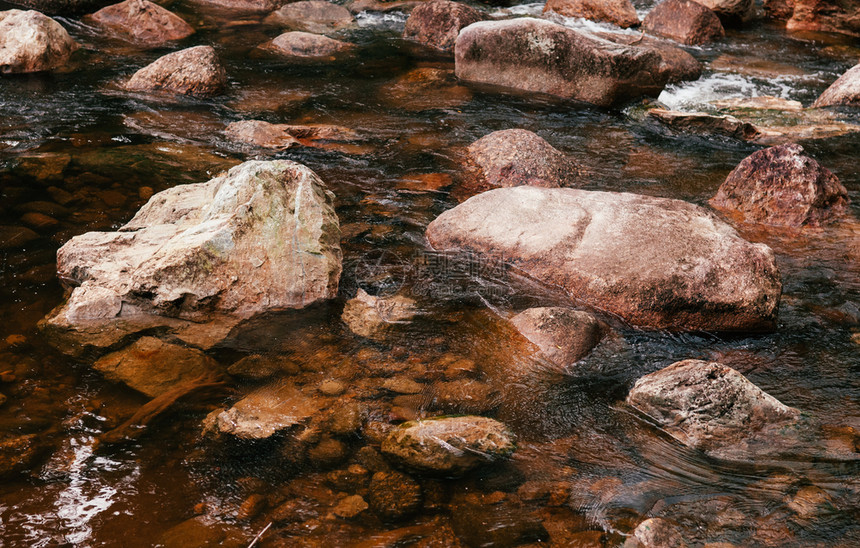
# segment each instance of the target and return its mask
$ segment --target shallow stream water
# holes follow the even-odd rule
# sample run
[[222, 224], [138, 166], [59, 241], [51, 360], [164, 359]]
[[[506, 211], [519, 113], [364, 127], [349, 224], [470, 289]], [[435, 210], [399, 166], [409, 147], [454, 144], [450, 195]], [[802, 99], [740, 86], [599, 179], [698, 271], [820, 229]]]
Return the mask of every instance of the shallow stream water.
[[[560, 303], [560, 296], [504, 278], [489, 281], [449, 270], [431, 279], [420, 273], [426, 224], [458, 202], [446, 182], [456, 178], [458, 149], [497, 129], [530, 129], [584, 165], [583, 188], [641, 193], [706, 204], [730, 171], [760, 146], [724, 138], [678, 134], [641, 120], [634, 105], [622, 110], [602, 110], [568, 102], [469, 88], [453, 81], [422, 86], [412, 71], [425, 67], [453, 71], [452, 62], [422, 58], [399, 38], [406, 15], [361, 13], [356, 27], [337, 34], [361, 47], [355, 59], [336, 66], [295, 66], [251, 54], [254, 48], [280, 32], [260, 19], [178, 1], [170, 7], [198, 29], [182, 46], [212, 44], [226, 63], [229, 91], [219, 99], [160, 99], [123, 92], [116, 83], [169, 50], [142, 50], [108, 39], [76, 18], [58, 19], [82, 45], [69, 72], [0, 78], [0, 224], [4, 227], [0, 255], [0, 394], [0, 438], [36, 434], [39, 450], [24, 472], [0, 482], [0, 546], [245, 546], [272, 521], [258, 546], [446, 546], [458, 541], [467, 546], [617, 546], [646, 517], [668, 517], [682, 526], [690, 546], [722, 541], [744, 546], [860, 546], [860, 464], [819, 460], [803, 454], [762, 463], [722, 462], [684, 447], [623, 405], [626, 390], [641, 376], [685, 358], [713, 359], [734, 367], [771, 395], [829, 425], [860, 428], [860, 233], [855, 222], [799, 231], [741, 231], [746, 238], [774, 248], [784, 284], [778, 329], [772, 334], [733, 337], [641, 331], [615, 323], [620, 338], [599, 348], [576, 375], [548, 371], [519, 376], [518, 370], [535, 366], [509, 346], [504, 319], [528, 305]], [[204, 181], [231, 166], [251, 158], [284, 158], [307, 164], [332, 188], [343, 231], [344, 271], [339, 300], [318, 308], [267, 318], [247, 328], [212, 353], [225, 366], [252, 352], [286, 356], [300, 367], [293, 382], [309, 387], [334, 378], [350, 387], [343, 401], [361, 401], [369, 425], [338, 442], [340, 453], [316, 463], [291, 457], [288, 440], [250, 447], [216, 447], [200, 437], [200, 421], [211, 411], [253, 388], [237, 382], [229, 391], [183, 402], [132, 443], [111, 449], [94, 448], [94, 438], [123, 421], [147, 399], [94, 373], [87, 360], [74, 361], [51, 349], [35, 324], [64, 298], [55, 273], [55, 250], [72, 236], [93, 230], [112, 230], [127, 222], [152, 193], [180, 184]], [[366, 492], [366, 483], [342, 479], [351, 463], [369, 469], [367, 445], [374, 446], [373, 423], [476, 410], [430, 390], [407, 399], [377, 390], [382, 378], [402, 374], [435, 387], [457, 360], [471, 361], [474, 384], [486, 387], [476, 411], [502, 419], [519, 437], [512, 460], [457, 480], [420, 478], [425, 500], [418, 514], [400, 521], [331, 519], [331, 508], [346, 494]], [[716, 100], [766, 95], [801, 101], [807, 107], [831, 82], [860, 59], [860, 40], [830, 35], [790, 35], [777, 26], [758, 21], [709, 46], [688, 50], [706, 65], [700, 80], [667, 87], [658, 101], [680, 111], [712, 110]], [[280, 123], [333, 123], [354, 129], [366, 137], [357, 145], [268, 151], [232, 143], [222, 133], [227, 124], [245, 118]], [[400, 291], [419, 300], [422, 318], [383, 345], [355, 337], [340, 321], [339, 312], [360, 286], [373, 292]], [[850, 192], [852, 217], [860, 220], [860, 133], [804, 142], [805, 151], [837, 175]], [[541, 3], [489, 12], [537, 15]], [[242, 515], [253, 494], [266, 498], [265, 509]], [[276, 520], [273, 513], [291, 501], [299, 506], [288, 519]], [[841, 120], [860, 124], [860, 110], [839, 110]], [[724, 68], [726, 56], [739, 59], [737, 73]], [[21, 240], [19, 227], [31, 228], [37, 236]], [[532, 493], [541, 485], [551, 486], [545, 497]], [[575, 28], [598, 25], [568, 19]]]

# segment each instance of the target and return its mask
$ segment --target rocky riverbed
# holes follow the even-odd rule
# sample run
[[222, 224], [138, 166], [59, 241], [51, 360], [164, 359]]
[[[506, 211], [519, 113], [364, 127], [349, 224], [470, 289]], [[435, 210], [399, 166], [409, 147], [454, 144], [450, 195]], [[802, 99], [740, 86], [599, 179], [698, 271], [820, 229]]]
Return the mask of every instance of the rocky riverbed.
[[352, 546], [371, 547], [524, 546], [854, 546], [860, 542], [860, 171], [860, 31], [857, 2], [553, 0], [534, 4], [503, 2], [200, 0], [178, 1], [17, 0], [0, 6], [0, 277], [0, 546]]

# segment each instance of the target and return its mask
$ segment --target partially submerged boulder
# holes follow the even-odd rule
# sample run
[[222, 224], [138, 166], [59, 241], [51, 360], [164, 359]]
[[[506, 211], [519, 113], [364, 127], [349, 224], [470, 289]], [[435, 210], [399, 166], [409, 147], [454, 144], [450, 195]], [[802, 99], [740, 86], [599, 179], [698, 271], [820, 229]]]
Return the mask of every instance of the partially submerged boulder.
[[169, 42], [181, 40], [194, 33], [194, 29], [183, 19], [164, 8], [148, 0], [127, 0], [104, 8], [91, 15], [87, 19], [107, 29], [113, 34], [148, 47], [160, 47]]
[[703, 68], [701, 63], [689, 53], [665, 40], [642, 35], [636, 36], [624, 33], [608, 32], [597, 32], [596, 35], [604, 39], [621, 44], [653, 49], [659, 54], [662, 60], [660, 70], [666, 74], [668, 83], [674, 83], [697, 80], [701, 76]]
[[652, 9], [645, 18], [643, 22], [643, 27], [648, 33], [672, 39], [687, 45], [699, 45], [707, 43], [723, 38], [725, 34], [722, 24], [716, 14], [708, 8], [691, 0], [665, 0]]
[[463, 182], [469, 195], [495, 188], [528, 185], [546, 187], [571, 186], [581, 181], [582, 169], [574, 160], [555, 148], [533, 132], [522, 129], [510, 129], [493, 132], [479, 139], [467, 147], [463, 164]]
[[275, 124], [258, 120], [246, 120], [230, 123], [225, 130], [226, 136], [235, 141], [266, 148], [283, 149], [298, 146], [324, 147], [332, 143], [347, 143], [360, 140], [360, 136], [354, 131], [344, 127], [326, 124], [305, 125], [287, 124]]
[[36, 11], [9, 10], [0, 12], [0, 73], [26, 73], [47, 71], [63, 67], [68, 63], [72, 53], [78, 49], [78, 45], [58, 22]]
[[428, 419], [417, 421], [407, 422], [395, 428], [384, 440], [381, 447], [383, 454], [403, 465], [420, 471], [438, 473], [452, 476], [461, 475], [483, 464], [491, 463], [509, 456], [515, 451], [514, 437], [504, 424], [492, 419], [478, 416], [463, 416]]
[[543, 12], [553, 12], [566, 17], [578, 17], [600, 22], [608, 22], [623, 28], [638, 26], [640, 22], [634, 6], [629, 0], [547, 0]]
[[620, 45], [547, 21], [530, 18], [520, 18], [511, 20], [478, 22], [463, 29], [457, 39], [455, 49], [455, 69], [457, 77], [465, 81], [549, 94], [606, 107], [616, 105], [641, 96], [658, 96], [666, 83], [666, 76], [659, 70], [663, 59], [655, 52], [647, 49]]
[[705, 136], [720, 135], [747, 141], [753, 141], [759, 138], [761, 134], [758, 128], [751, 124], [738, 119], [730, 115], [714, 115], [701, 112], [683, 112], [657, 108], [649, 110], [647, 114], [649, 118], [653, 119], [670, 128], [677, 131], [693, 133]]
[[327, 62], [336, 61], [341, 57], [355, 50], [356, 45], [320, 35], [299, 31], [292, 31], [281, 34], [271, 41], [262, 45], [261, 49], [283, 58], [296, 61]]
[[165, 342], [155, 337], [142, 337], [130, 346], [104, 356], [94, 363], [93, 367], [110, 380], [124, 383], [147, 396], [154, 398], [169, 391], [180, 384], [214, 374], [218, 368], [217, 362], [199, 350]]
[[719, 18], [724, 25], [738, 25], [747, 21], [753, 17], [754, 13], [754, 0], [697, 0], [699, 3], [713, 11]]
[[396, 295], [388, 297], [379, 297], [370, 295], [362, 289], [358, 289], [357, 296], [347, 302], [341, 317], [353, 333], [363, 337], [376, 340], [384, 339], [387, 332], [393, 327], [410, 323], [418, 313], [418, 309], [414, 300], [401, 295]]
[[793, 227], [822, 225], [844, 216], [848, 208], [848, 197], [847, 190], [833, 173], [819, 165], [814, 159], [803, 154], [803, 148], [795, 143], [773, 147], [755, 152], [742, 161], [730, 174], [710, 202], [716, 208], [740, 215], [746, 222]]
[[127, 90], [148, 92], [161, 91], [170, 93], [205, 97], [217, 95], [223, 92], [226, 87], [226, 71], [212, 46], [197, 46], [168, 54], [158, 59], [149, 65], [137, 71], [124, 85]]
[[273, 13], [267, 18], [267, 22], [273, 23], [291, 29], [316, 33], [322, 33], [340, 29], [350, 25], [354, 22], [353, 16], [348, 9], [340, 5], [329, 2], [317, 0], [304, 0], [298, 2], [288, 3]]
[[772, 251], [766, 245], [746, 243], [731, 227], [701, 207], [681, 201], [633, 194], [522, 186], [491, 190], [478, 195], [439, 216], [427, 227], [426, 236], [435, 250], [458, 251], [503, 258], [532, 279], [564, 290], [576, 301], [613, 314], [639, 327], [738, 332], [773, 329], [782, 287]]
[[788, 0], [791, 7], [791, 18], [787, 21], [786, 28], [791, 31], [837, 32], [860, 38], [860, 1], [856, 0]]
[[268, 438], [279, 432], [302, 424], [322, 410], [327, 400], [306, 395], [298, 388], [291, 384], [277, 384], [262, 387], [245, 396], [230, 408], [213, 411], [204, 421], [204, 432], [213, 435], [228, 435], [241, 440], [258, 440]]
[[847, 106], [860, 106], [860, 63], [847, 71], [841, 76], [818, 97], [812, 106], [813, 108], [844, 105]]
[[57, 273], [71, 291], [68, 301], [49, 315], [41, 325], [53, 333], [111, 332], [115, 326], [133, 325], [138, 317], [162, 317], [174, 322], [189, 320], [204, 328], [213, 317], [246, 318], [268, 310], [298, 308], [336, 296], [341, 269], [340, 233], [331, 193], [310, 169], [294, 162], [280, 161], [249, 161], [208, 182], [177, 186], [154, 195], [132, 220], [115, 232], [91, 232], [73, 238], [58, 251]]
[[453, 52], [456, 40], [461, 29], [485, 18], [480, 12], [464, 4], [445, 0], [435, 0], [417, 6], [411, 13], [406, 22], [403, 36], [430, 48], [446, 53]]
[[600, 342], [609, 328], [592, 315], [586, 312], [563, 307], [543, 307], [527, 309], [512, 318], [511, 322], [523, 336], [536, 345], [549, 361], [563, 367], [570, 365], [588, 355]]
[[734, 369], [718, 363], [695, 360], [684, 360], [640, 378], [627, 395], [627, 403], [656, 421], [670, 434], [684, 444], [715, 456], [733, 456], [745, 450], [749, 440], [778, 436], [779, 429], [796, 423], [801, 414], [798, 410], [787, 406], [763, 391]]

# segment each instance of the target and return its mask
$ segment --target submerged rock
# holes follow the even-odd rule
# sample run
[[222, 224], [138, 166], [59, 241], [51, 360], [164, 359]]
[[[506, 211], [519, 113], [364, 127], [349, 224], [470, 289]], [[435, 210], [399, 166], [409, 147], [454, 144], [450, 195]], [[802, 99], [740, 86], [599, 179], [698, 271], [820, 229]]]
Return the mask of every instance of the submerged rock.
[[801, 412], [783, 404], [756, 386], [732, 368], [716, 363], [697, 360], [684, 360], [640, 378], [628, 394], [626, 402], [658, 422], [669, 433], [684, 444], [718, 457], [731, 457], [746, 453], [746, 443], [752, 439], [780, 438], [780, 429], [797, 422]]
[[242, 548], [248, 545], [249, 540], [241, 529], [216, 522], [204, 516], [199, 516], [185, 521], [165, 531], [161, 538], [159, 545], [169, 548], [208, 548], [212, 547], [227, 548]]
[[493, 462], [510, 456], [515, 450], [513, 434], [501, 423], [492, 419], [476, 416], [437, 418], [404, 423], [396, 428], [384, 439], [381, 450], [384, 454], [402, 464], [420, 471], [440, 473], [448, 475], [460, 475], [481, 465]]
[[305, 0], [297, 2], [288, 3], [273, 13], [267, 18], [267, 22], [273, 23], [289, 28], [307, 32], [320, 33], [328, 32], [342, 28], [352, 24], [354, 20], [353, 16], [348, 9], [340, 5], [325, 1], [313, 0]]
[[28, 434], [0, 439], [0, 478], [19, 472], [31, 467], [38, 455], [40, 449], [37, 443], [37, 434]]
[[551, 22], [530, 18], [520, 18], [511, 20], [478, 22], [463, 29], [458, 36], [455, 49], [455, 69], [457, 77], [466, 81], [544, 93], [608, 107], [642, 96], [657, 96], [666, 84], [666, 77], [659, 69], [662, 59], [655, 51], [612, 43]]
[[206, 418], [203, 425], [205, 433], [229, 435], [239, 439], [248, 440], [266, 439], [281, 431], [302, 424], [323, 409], [326, 400], [306, 396], [300, 389], [289, 383], [262, 387], [248, 394], [227, 410], [216, 410]]
[[36, 11], [9, 10], [0, 12], [0, 73], [26, 73], [47, 71], [63, 67], [68, 63], [72, 53], [78, 49], [78, 45], [58, 22]]
[[211, 321], [224, 317], [240, 319], [273, 309], [299, 308], [336, 295], [341, 269], [338, 220], [332, 205], [333, 195], [308, 167], [289, 161], [249, 161], [208, 182], [176, 186], [153, 196], [131, 221], [115, 232], [93, 232], [74, 237], [58, 251], [57, 268], [61, 280], [72, 288], [70, 298], [41, 323], [53, 335], [95, 332], [111, 339], [115, 330], [132, 332], [139, 318], [144, 329], [151, 325], [150, 317], [162, 317], [168, 326], [186, 319], [197, 322], [204, 338]]
[[567, 366], [583, 358], [590, 353], [593, 348], [599, 344], [608, 328], [589, 313], [561, 307], [530, 308], [513, 317], [511, 321], [523, 336], [536, 345], [548, 360], [560, 366]]
[[669, 83], [698, 80], [702, 73], [702, 64], [686, 51], [664, 40], [641, 35], [635, 36], [630, 34], [610, 32], [597, 32], [596, 35], [603, 39], [622, 44], [652, 49], [658, 53], [662, 60], [660, 69], [666, 76]]
[[683, 548], [687, 546], [683, 539], [684, 535], [678, 526], [662, 518], [650, 518], [639, 524], [624, 544], [623, 548]]
[[465, 27], [486, 18], [480, 12], [464, 4], [445, 0], [435, 0], [417, 6], [411, 13], [406, 22], [403, 36], [430, 48], [448, 53], [453, 51], [458, 34]]
[[312, 61], [316, 62], [329, 61], [337, 61], [341, 57], [353, 51], [355, 46], [349, 43], [319, 35], [300, 31], [285, 32], [262, 46], [262, 50], [270, 52], [284, 58], [299, 61]]
[[248, 120], [230, 123], [225, 130], [226, 136], [233, 140], [266, 148], [284, 149], [293, 146], [327, 147], [326, 143], [344, 143], [359, 140], [359, 135], [350, 129], [338, 126], [321, 124], [315, 125], [274, 124], [258, 120]]
[[767, 246], [743, 241], [732, 228], [702, 208], [682, 201], [631, 194], [522, 186], [483, 192], [441, 215], [428, 226], [426, 236], [436, 250], [456, 250], [491, 256], [500, 256], [532, 279], [563, 289], [579, 302], [618, 315], [621, 319], [640, 327], [719, 331], [744, 331], [773, 329], [782, 287], [773, 254]]
[[568, 17], [579, 17], [595, 21], [611, 23], [623, 28], [637, 26], [641, 23], [634, 7], [629, 0], [547, 0], [543, 12], [545, 13], [549, 11]]
[[168, 10], [147, 0], [128, 0], [103, 8], [87, 18], [91, 21], [110, 30], [114, 34], [140, 44], [150, 47], [157, 47], [162, 46], [171, 41], [182, 40], [194, 33], [194, 29], [181, 18]]
[[812, 106], [814, 108], [843, 105], [850, 106], [860, 106], [860, 63], [847, 71], [841, 76], [818, 97]]
[[472, 143], [467, 149], [464, 161], [464, 188], [471, 195], [493, 188], [527, 185], [545, 187], [573, 186], [581, 178], [582, 168], [573, 160], [533, 132], [521, 129], [511, 129], [493, 132]]
[[392, 82], [381, 89], [379, 95], [380, 99], [394, 107], [411, 111], [418, 111], [432, 109], [450, 109], [457, 108], [471, 100], [472, 96], [471, 90], [465, 86], [459, 85], [456, 78], [451, 70], [430, 67], [418, 67], [398, 77]]
[[421, 508], [423, 501], [423, 496], [420, 484], [408, 475], [397, 471], [379, 471], [372, 476], [369, 488], [369, 506], [382, 520], [399, 520], [409, 517], [417, 512]]
[[837, 32], [860, 38], [860, 2], [856, 0], [790, 0], [786, 3], [791, 6], [791, 17], [786, 24], [786, 28], [791, 31]]
[[689, 0], [664, 0], [650, 11], [643, 21], [643, 27], [648, 33], [669, 38], [688, 45], [699, 45], [723, 38], [725, 32], [719, 19], [713, 11], [699, 3]]
[[165, 55], [137, 72], [123, 85], [129, 91], [162, 91], [171, 93], [205, 97], [222, 94], [226, 86], [226, 71], [212, 46], [196, 46]]
[[846, 188], [841, 184], [836, 176], [813, 159], [803, 154], [803, 149], [800, 145], [792, 144], [773, 147], [755, 152], [740, 163], [729, 175], [709, 204], [719, 209], [738, 214], [747, 222], [784, 226], [816, 226], [833, 221], [846, 214], [848, 207], [848, 196]]
[[399, 295], [388, 297], [378, 297], [370, 295], [359, 288], [356, 297], [347, 302], [342, 315], [342, 319], [354, 333], [360, 336], [376, 340], [384, 339], [386, 334], [392, 327], [409, 323], [419, 313], [415, 300]]
[[164, 342], [154, 337], [142, 337], [130, 346], [104, 356], [94, 363], [93, 367], [108, 379], [126, 384], [132, 388], [150, 397], [154, 398], [169, 391], [177, 385], [199, 378], [212, 375], [218, 370], [218, 363], [198, 350]]

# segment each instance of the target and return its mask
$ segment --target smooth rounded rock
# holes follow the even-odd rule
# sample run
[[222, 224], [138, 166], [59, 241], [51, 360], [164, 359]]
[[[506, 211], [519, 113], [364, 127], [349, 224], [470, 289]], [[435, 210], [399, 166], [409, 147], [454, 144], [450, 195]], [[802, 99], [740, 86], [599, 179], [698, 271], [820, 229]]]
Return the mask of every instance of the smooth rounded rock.
[[549, 361], [561, 366], [567, 366], [587, 356], [602, 339], [608, 328], [589, 313], [562, 307], [529, 308], [512, 318], [511, 322], [521, 334], [535, 344]]
[[64, 67], [68, 62], [73, 52], [79, 48], [78, 44], [71, 38], [66, 30], [56, 21], [36, 11], [9, 10], [0, 12], [0, 73], [26, 73], [48, 71]]
[[825, 90], [816, 100], [811, 107], [815, 108], [834, 106], [860, 106], [860, 63], [847, 71]]
[[436, 0], [420, 4], [412, 11], [406, 22], [403, 37], [415, 41], [430, 48], [443, 52], [453, 52], [456, 40], [459, 33], [463, 28], [471, 24], [486, 19], [480, 12], [462, 3], [443, 0]]
[[490, 463], [509, 457], [515, 450], [514, 436], [505, 425], [492, 419], [476, 416], [464, 416], [429, 419], [404, 423], [393, 430], [382, 443], [382, 452], [387, 456], [404, 465], [417, 470], [448, 475], [461, 475], [481, 465]]
[[138, 71], [123, 86], [130, 91], [144, 91], [148, 92], [161, 91], [171, 93], [204, 97], [218, 95], [225, 90], [227, 81], [225, 69], [212, 46], [196, 46], [166, 55]]
[[112, 33], [118, 36], [149, 47], [160, 47], [169, 42], [181, 40], [194, 33], [194, 29], [183, 19], [164, 8], [148, 0], [126, 0], [126, 1], [106, 7], [89, 16], [89, 20], [108, 29]]
[[726, 35], [722, 25], [716, 14], [708, 8], [691, 0], [664, 0], [650, 11], [643, 21], [643, 27], [648, 33], [672, 39], [687, 45], [699, 45], [708, 43], [722, 38]]
[[566, 17], [578, 17], [595, 21], [611, 23], [623, 28], [638, 26], [640, 22], [634, 6], [629, 0], [547, 0], [543, 12], [553, 12]]

